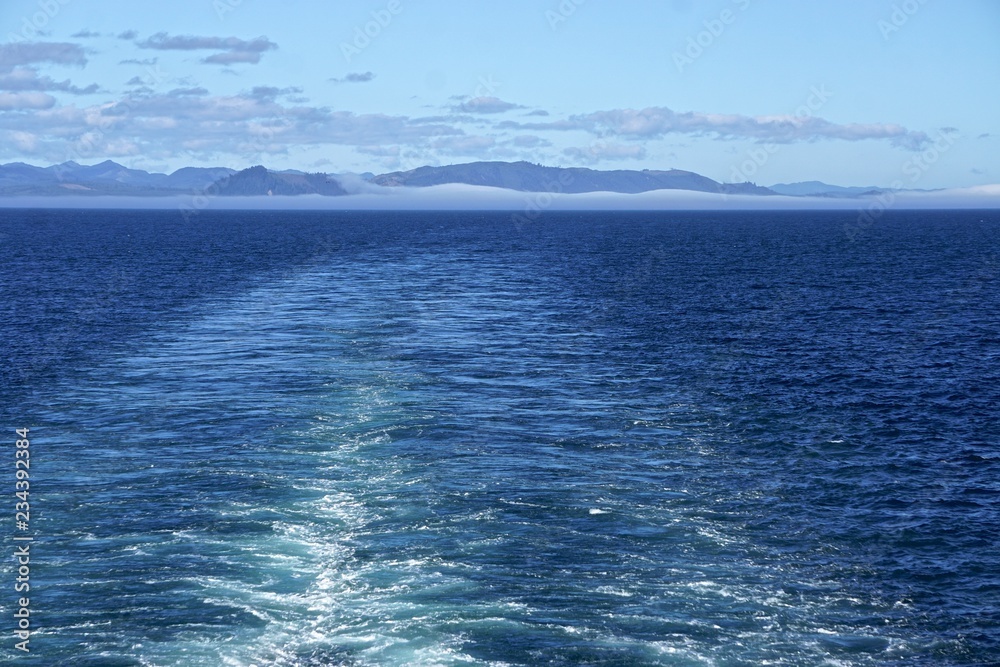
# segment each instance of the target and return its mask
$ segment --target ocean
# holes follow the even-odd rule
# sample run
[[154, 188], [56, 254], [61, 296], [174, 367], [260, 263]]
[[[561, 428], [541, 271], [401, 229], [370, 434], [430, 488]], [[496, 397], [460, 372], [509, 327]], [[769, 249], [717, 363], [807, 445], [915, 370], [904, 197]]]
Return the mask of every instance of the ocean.
[[[501, 212], [226, 212], [0, 210], [1, 430], [7, 442], [0, 485], [6, 492], [0, 589], [0, 663], [50, 666], [603, 665], [999, 665], [1000, 641], [1000, 212], [891, 211], [859, 228], [856, 212], [549, 212], [529, 224]], [[30, 452], [30, 522], [15, 524], [16, 453]], [[30, 547], [30, 592], [16, 592], [19, 548]]]

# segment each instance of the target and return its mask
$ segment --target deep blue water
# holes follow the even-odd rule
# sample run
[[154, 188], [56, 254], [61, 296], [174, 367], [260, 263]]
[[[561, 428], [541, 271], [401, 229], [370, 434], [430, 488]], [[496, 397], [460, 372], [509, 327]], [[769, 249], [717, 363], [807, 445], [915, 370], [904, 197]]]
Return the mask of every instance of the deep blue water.
[[[206, 213], [186, 222], [175, 212], [0, 211], [1, 429], [9, 443], [0, 485], [9, 494], [0, 585], [0, 663], [108, 667], [131, 665], [997, 665], [1000, 661], [1000, 220], [998, 212], [889, 212], [852, 242], [844, 232], [856, 213], [562, 213], [522, 227], [504, 213]], [[13, 440], [22, 425], [31, 428], [32, 655], [14, 651]]]

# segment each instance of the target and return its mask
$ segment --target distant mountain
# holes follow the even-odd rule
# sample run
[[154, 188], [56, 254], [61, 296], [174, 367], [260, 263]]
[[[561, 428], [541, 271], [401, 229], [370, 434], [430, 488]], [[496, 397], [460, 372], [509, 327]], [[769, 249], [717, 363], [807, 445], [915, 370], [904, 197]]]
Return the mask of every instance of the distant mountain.
[[500, 188], [529, 192], [545, 192], [583, 193], [602, 191], [624, 193], [638, 193], [664, 189], [671, 189], [732, 194], [775, 194], [770, 190], [749, 183], [739, 184], [722, 184], [693, 172], [678, 170], [623, 170], [601, 171], [585, 168], [568, 168], [548, 167], [523, 161], [514, 163], [502, 162], [477, 162], [437, 167], [427, 166], [408, 171], [383, 174], [370, 179], [373, 183], [388, 187], [424, 187], [457, 183]]
[[236, 173], [234, 169], [224, 168], [207, 168], [185, 167], [175, 171], [166, 177], [167, 187], [191, 191], [203, 189], [222, 178]]
[[0, 165], [0, 196], [27, 195], [40, 196], [79, 195], [168, 196], [204, 193], [221, 196], [314, 195], [339, 196], [358, 191], [357, 184], [387, 187], [425, 187], [452, 184], [486, 186], [523, 192], [586, 193], [593, 192], [640, 193], [658, 190], [680, 190], [737, 195], [766, 195], [813, 196], [836, 198], [861, 198], [882, 193], [885, 189], [874, 187], [844, 187], [809, 181], [763, 187], [750, 183], [724, 184], [693, 172], [680, 170], [607, 170], [549, 167], [523, 161], [511, 162], [486, 161], [434, 167], [429, 166], [377, 175], [369, 173], [341, 176], [295, 170], [271, 171], [259, 165], [241, 171], [220, 167], [209, 168], [185, 167], [168, 174], [145, 172], [108, 160], [94, 165], [82, 165], [72, 161], [48, 167], [40, 167], [18, 162]]
[[865, 187], [846, 187], [831, 185], [817, 181], [796, 182], [798, 183], [772, 185], [769, 189], [779, 194], [794, 196], [850, 197], [881, 193], [884, 189], [873, 186]]
[[69, 162], [50, 168], [58, 180], [84, 184], [114, 183], [142, 187], [153, 187], [166, 176], [162, 174], [151, 174], [147, 172], [128, 168], [109, 160], [90, 166], [81, 165], [75, 162]]
[[217, 182], [211, 189], [218, 194], [224, 196], [294, 195], [309, 194], [316, 194], [328, 196], [338, 196], [347, 194], [346, 190], [331, 176], [321, 173], [307, 174], [293, 171], [277, 172], [268, 171], [265, 167], [258, 165], [225, 177]]
[[225, 168], [205, 168], [185, 167], [170, 174], [154, 173], [128, 168], [109, 160], [95, 165], [81, 165], [72, 161], [48, 167], [36, 167], [22, 163], [12, 163], [0, 166], [0, 195], [56, 195], [69, 194], [120, 195], [142, 196], [184, 194], [201, 190], [235, 171]]
[[44, 188], [56, 182], [55, 178], [47, 169], [18, 162], [0, 166], [0, 193], [9, 194], [33, 194], [32, 190], [36, 188]]

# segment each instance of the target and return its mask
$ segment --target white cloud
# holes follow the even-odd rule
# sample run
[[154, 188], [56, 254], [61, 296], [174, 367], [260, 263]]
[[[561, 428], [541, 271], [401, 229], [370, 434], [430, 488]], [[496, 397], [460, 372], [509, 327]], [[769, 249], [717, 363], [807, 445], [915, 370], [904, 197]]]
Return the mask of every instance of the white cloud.
[[133, 154], [136, 146], [157, 159], [175, 159], [186, 151], [196, 151], [200, 160], [240, 164], [263, 161], [267, 154], [285, 154], [291, 149], [336, 145], [368, 149], [374, 146], [402, 146], [428, 153], [437, 150], [452, 155], [488, 149], [494, 140], [467, 136], [461, 129], [444, 122], [414, 122], [410, 117], [381, 114], [358, 114], [319, 107], [280, 104], [274, 97], [296, 89], [259, 87], [248, 93], [216, 97], [199, 87], [175, 89], [167, 93], [136, 92], [115, 102], [81, 108], [73, 105], [56, 106], [53, 97], [39, 92], [0, 93], [0, 109], [37, 109], [31, 114], [0, 114], [0, 130], [29, 132], [39, 138], [32, 146], [0, 145], [0, 155], [42, 158], [51, 162], [66, 161], [84, 145], [86, 152], [82, 157], [98, 156], [103, 149], [119, 151], [105, 155]]
[[48, 109], [54, 106], [56, 99], [46, 93], [34, 92], [10, 93], [0, 92], [0, 110], [39, 109]]
[[29, 43], [15, 43], [0, 45], [0, 71], [8, 71], [19, 65], [45, 63], [84, 66], [87, 62], [83, 48], [77, 44], [49, 42], [33, 42]]
[[34, 152], [38, 146], [38, 136], [28, 132], [13, 131], [6, 134], [6, 140], [10, 142], [20, 150], [26, 153]]
[[58, 82], [46, 76], [40, 76], [36, 69], [32, 67], [18, 66], [5, 73], [0, 73], [0, 90], [10, 90], [59, 91], [74, 94], [91, 94], [99, 91], [98, 84], [91, 84], [85, 88], [80, 88], [74, 85], [68, 80]]
[[751, 116], [694, 112], [679, 113], [665, 107], [650, 107], [643, 109], [617, 109], [572, 116], [567, 120], [550, 122], [520, 123], [509, 121], [498, 124], [497, 128], [529, 130], [585, 131], [598, 136], [611, 136], [635, 139], [658, 139], [670, 134], [711, 135], [726, 139], [752, 139], [762, 142], [785, 143], [806, 142], [824, 139], [837, 139], [849, 141], [888, 139], [892, 145], [909, 150], [920, 150], [930, 141], [927, 133], [911, 131], [897, 124], [837, 124], [815, 116], [791, 115]]
[[495, 97], [475, 97], [452, 107], [453, 111], [459, 112], [481, 114], [489, 114], [500, 113], [514, 109], [524, 108], [514, 103], [507, 102]]

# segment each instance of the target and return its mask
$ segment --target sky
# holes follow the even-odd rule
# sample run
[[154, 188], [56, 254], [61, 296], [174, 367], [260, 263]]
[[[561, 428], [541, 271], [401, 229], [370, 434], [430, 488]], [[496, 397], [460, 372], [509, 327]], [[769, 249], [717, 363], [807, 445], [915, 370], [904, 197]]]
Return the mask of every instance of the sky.
[[995, 0], [591, 0], [356, 0], [351, 2], [251, 0], [5, 0], [0, 6], [0, 163], [19, 161], [45, 166], [71, 160], [88, 165], [108, 159], [146, 171], [169, 172], [184, 166], [266, 167], [329, 172], [383, 172], [481, 160], [528, 161], [547, 165], [604, 169], [685, 169], [728, 183], [749, 181], [763, 185], [814, 180], [835, 184], [928, 189], [1000, 184], [1000, 3]]

